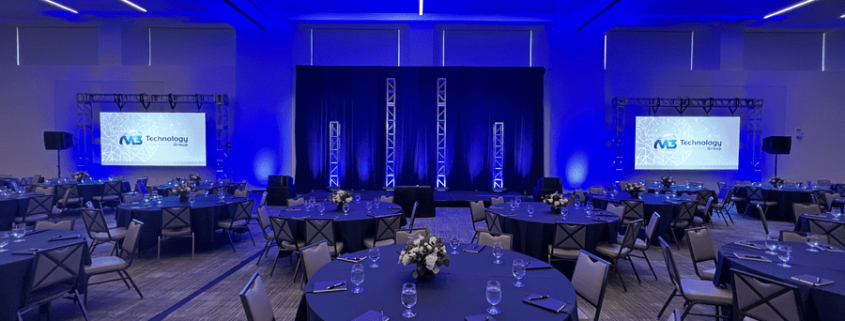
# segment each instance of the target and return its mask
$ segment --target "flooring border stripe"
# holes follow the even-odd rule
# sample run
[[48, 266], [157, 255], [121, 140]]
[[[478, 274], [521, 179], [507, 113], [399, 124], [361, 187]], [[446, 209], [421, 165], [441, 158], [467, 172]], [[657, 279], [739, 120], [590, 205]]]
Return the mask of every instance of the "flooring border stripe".
[[167, 317], [201, 294], [205, 292], [245, 266], [247, 264], [256, 259], [263, 251], [263, 250], [254, 254], [248, 258], [242, 261], [225, 272], [218, 277], [203, 286], [162, 312], [149, 319], [151, 321], [160, 321]]

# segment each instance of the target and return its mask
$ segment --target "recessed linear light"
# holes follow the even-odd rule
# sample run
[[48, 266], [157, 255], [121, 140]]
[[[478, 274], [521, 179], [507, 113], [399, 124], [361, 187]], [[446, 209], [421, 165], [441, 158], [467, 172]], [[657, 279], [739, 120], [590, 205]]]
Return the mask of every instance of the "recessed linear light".
[[419, 15], [422, 16], [423, 14], [423, 0], [419, 0]]
[[844, 14], [839, 17], [841, 18], [845, 18], [845, 14]]
[[147, 10], [143, 8], [136, 4], [135, 4], [128, 0], [120, 0], [123, 2], [143, 12], [147, 12]]
[[807, 0], [796, 4], [780, 10], [765, 16], [764, 15], [764, 19], [767, 19], [773, 16], [781, 14], [788, 11], [792, 10], [810, 3], [816, 0]]
[[68, 7], [52, 1], [48, 0], [43, 0], [43, 1], [53, 5], [60, 8], [74, 13], [74, 14], [78, 14], [78, 12]]

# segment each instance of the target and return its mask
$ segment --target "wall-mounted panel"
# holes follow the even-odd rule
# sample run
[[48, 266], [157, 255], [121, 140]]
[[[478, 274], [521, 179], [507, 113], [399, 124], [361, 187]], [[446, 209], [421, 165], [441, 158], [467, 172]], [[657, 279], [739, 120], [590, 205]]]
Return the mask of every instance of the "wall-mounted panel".
[[691, 70], [692, 32], [615, 31], [608, 31], [606, 42], [606, 70], [627, 69], [679, 70]]
[[99, 63], [98, 31], [96, 27], [19, 27], [20, 59], [20, 65], [95, 65]]
[[397, 66], [399, 59], [399, 43], [400, 37], [398, 29], [311, 29], [311, 64], [316, 65], [355, 66]]
[[236, 65], [236, 34], [235, 29], [199, 28], [151, 28], [149, 37], [150, 47], [150, 59], [152, 65], [197, 65], [232, 66]]
[[150, 62], [150, 50], [151, 30], [149, 27], [135, 26], [124, 26], [121, 30], [121, 65], [140, 65], [147, 66]]
[[838, 72], [845, 71], [845, 31], [841, 30], [838, 30], [833, 32], [827, 32], [825, 36], [825, 71], [836, 71]]
[[444, 46], [441, 51], [441, 64], [448, 66], [491, 66], [528, 67], [531, 63], [532, 46], [531, 34], [530, 30], [445, 30], [439, 35]]
[[793, 70], [822, 71], [822, 33], [762, 32], [746, 32], [744, 39], [744, 70]]

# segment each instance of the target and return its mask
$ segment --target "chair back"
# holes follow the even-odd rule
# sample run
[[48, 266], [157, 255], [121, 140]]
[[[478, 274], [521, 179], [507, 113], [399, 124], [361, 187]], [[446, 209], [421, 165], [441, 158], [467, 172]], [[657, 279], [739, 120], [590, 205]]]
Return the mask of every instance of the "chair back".
[[395, 238], [395, 244], [407, 244], [410, 239], [413, 238], [415, 239], [421, 237], [426, 236], [430, 234], [430, 230], [427, 226], [426, 228], [406, 229], [401, 229], [396, 231]]
[[52, 195], [45, 195], [41, 196], [36, 196], [29, 198], [28, 204], [25, 216], [37, 215], [41, 214], [50, 215], [52, 211], [52, 208], [54, 196]]
[[246, 190], [247, 181], [245, 180], [241, 181], [243, 182], [237, 184], [236, 189], [239, 190]]
[[122, 194], [123, 200], [124, 203], [128, 203], [139, 202], [143, 201], [145, 195], [139, 192], [134, 192], [136, 193], [124, 193]]
[[54, 291], [67, 292], [76, 288], [77, 280], [83, 265], [84, 243], [73, 244], [53, 249], [40, 251], [36, 252], [34, 261], [31, 272], [31, 278], [28, 283], [26, 296], [28, 301], [30, 294], [39, 290], [45, 289], [61, 283], [67, 283], [67, 287], [62, 287], [62, 290], [54, 289]]
[[245, 189], [236, 189], [233, 195], [238, 196], [240, 196], [246, 198], [248, 197], [248, 191]]
[[655, 180], [651, 179], [647, 179], [643, 182], [646, 184], [655, 184], [658, 182]]
[[643, 224], [643, 219], [639, 219], [633, 221], [628, 225], [622, 241], [620, 244], [620, 252], [625, 249], [633, 250], [639, 231]]
[[57, 195], [66, 195], [65, 199], [70, 198], [77, 198], [79, 197], [78, 190], [78, 185], [76, 184], [63, 184], [59, 185], [56, 185], [57, 191]]
[[764, 211], [761, 205], [756, 205], [756, 206], [760, 219], [764, 229], [765, 234], [768, 235], [769, 233], [767, 219]]
[[387, 196], [383, 195], [380, 197], [380, 201], [382, 202], [393, 203], [394, 199], [394, 197], [392, 196]]
[[135, 185], [135, 191], [143, 195], [148, 194], [146, 183], [138, 182]]
[[267, 202], [268, 192], [266, 192], [266, 191], [262, 193], [262, 196], [260, 200], [259, 206], [266, 206]]
[[620, 220], [623, 219], [623, 216], [625, 212], [625, 206], [612, 203], [608, 203], [607, 206], [606, 211], [613, 213], [617, 215], [618, 215]]
[[287, 203], [289, 207], [306, 204], [305, 203], [305, 199], [303, 198], [295, 198], [291, 199], [287, 199]]
[[734, 307], [738, 309], [739, 319], [749, 317], [759, 320], [773, 320], [794, 321], [804, 320], [800, 295], [797, 286], [777, 281], [735, 269], [731, 269], [732, 275], [732, 284]]
[[831, 180], [818, 180], [818, 185], [826, 186], [831, 185]]
[[42, 176], [40, 175], [33, 175], [32, 180], [32, 184], [36, 184], [41, 183]]
[[584, 249], [586, 244], [586, 225], [561, 223], [557, 222], [555, 232], [553, 246], [555, 248], [567, 250], [577, 250]]
[[376, 223], [376, 233], [374, 239], [374, 243], [385, 240], [395, 240], [396, 231], [398, 231], [401, 227], [401, 218], [403, 214], [394, 214], [396, 215], [381, 216], [377, 218]]
[[47, 220], [42, 220], [44, 221], [39, 221], [35, 223], [34, 229], [39, 230], [43, 229], [73, 231], [74, 220], [64, 220], [56, 222], [51, 221]]
[[630, 185], [630, 181], [626, 181], [622, 180], [624, 181], [620, 181], [617, 183], [617, 187], [618, 187], [620, 191], [625, 189], [625, 188], [629, 183]]
[[841, 198], [841, 194], [837, 193], [824, 193], [825, 203], [827, 209], [832, 209], [832, 202], [837, 199]]
[[840, 223], [828, 222], [821, 220], [812, 219], [808, 219], [810, 227], [810, 232], [814, 234], [827, 235], [829, 239], [829, 244], [839, 246], [845, 246], [845, 225]]
[[[294, 245], [294, 246], [298, 246], [298, 242], [297, 242], [294, 234], [294, 230], [291, 226], [288, 220], [284, 218], [273, 216], [275, 217], [269, 217], [269, 221], [272, 227], [274, 237], [277, 243], [280, 244], [285, 241]], [[259, 210], [260, 210], [265, 207], [260, 207]]]
[[579, 202], [583, 202], [586, 201], [586, 198], [584, 193], [582, 189], [577, 189], [573, 191]]
[[414, 224], [415, 222], [415, 218], [417, 211], [418, 203], [420, 202], [416, 201], [415, 201], [413, 206], [409, 224], [408, 227], [409, 228], [413, 229]]
[[691, 258], [694, 263], [697, 263], [705, 261], [716, 260], [716, 256], [711, 239], [710, 239], [708, 230], [702, 227], [702, 228], [689, 229], [685, 230], [686, 235], [690, 243], [690, 250]]
[[493, 235], [488, 232], [480, 232], [478, 238], [478, 244], [479, 244], [491, 247], [493, 246], [495, 242], [502, 242], [503, 249], [508, 250], [512, 250], [513, 236], [510, 234], [505, 234]]
[[678, 291], [683, 295], [683, 289], [681, 283], [680, 275], [677, 266], [670, 248], [666, 242], [662, 237], [658, 237], [658, 238], [664, 258], [664, 259], [670, 279]]
[[501, 197], [490, 197], [491, 206], [497, 204], [503, 204], [504, 202], [504, 198], [500, 196]]
[[191, 218], [190, 207], [163, 207], [162, 210], [162, 229], [177, 229], [187, 227], [191, 227]]
[[719, 190], [719, 195], [725, 195], [722, 192], [726, 186], [726, 183], [724, 182], [718, 181], [717, 183], [717, 187]]
[[250, 221], [254, 206], [254, 200], [246, 200], [246, 201], [235, 203], [235, 214], [232, 218], [232, 222], [240, 220], [246, 220], [247, 224]]
[[708, 199], [712, 199], [711, 195], [711, 191], [705, 190], [699, 190], [697, 191], [696, 192], [696, 201], [697, 199], [699, 205], [705, 205]]
[[[806, 241], [806, 235], [807, 233], [788, 230], [781, 230], [779, 233], [779, 241], [790, 242], [802, 243]], [[820, 244], [829, 244], [829, 236], [827, 235], [818, 234]]]
[[[723, 194], [726, 195], [722, 198], [721, 205], [727, 205], [730, 201], [734, 194], [734, 189], [728, 186], [723, 186], [722, 189], [727, 191]], [[721, 192], [720, 190], [720, 194], [722, 194]]]
[[644, 218], [644, 201], [625, 200], [621, 200], [621, 204], [625, 207], [624, 208], [622, 219], [636, 220]]
[[256, 208], [257, 217], [260, 228], [261, 226], [262, 232], [265, 236], [269, 236], [267, 233], [267, 228], [271, 226], [269, 215], [267, 212], [266, 206], [260, 206]]
[[269, 299], [265, 288], [258, 272], [256, 272], [241, 292], [239, 296], [247, 317], [247, 321], [275, 321], [275, 317], [273, 314], [272, 306]]
[[686, 200], [693, 201], [695, 201], [697, 204], [698, 198], [698, 197], [697, 193], [691, 193], [683, 192], [680, 197]]
[[103, 213], [98, 209], [91, 209], [85, 208], [81, 210], [82, 216], [89, 238], [93, 238], [93, 235], [97, 233], [107, 233], [110, 235], [108, 226], [104, 217]]
[[485, 208], [483, 202], [484, 201], [478, 201], [476, 202], [469, 202], [470, 212], [471, 210], [472, 223], [474, 224], [477, 222], [483, 221], [486, 219], [485, 212]]
[[488, 229], [490, 233], [495, 235], [502, 234], [502, 231], [499, 219], [499, 215], [495, 213], [489, 211], [485, 211], [486, 221]]
[[[126, 234], [121, 246], [123, 253], [124, 257], [128, 256], [130, 259], [133, 258], [136, 252], [139, 247], [139, 240], [144, 223], [138, 220], [133, 219], [128, 226]], [[131, 265], [131, 261], [127, 263]], [[128, 265], [126, 266], [128, 269]]]
[[650, 246], [651, 242], [656, 235], [657, 225], [658, 227], [661, 217], [657, 212], [653, 212], [647, 225], [646, 226], [646, 237], [645, 241], [647, 250]]
[[54, 186], [35, 186], [33, 190], [34, 192], [41, 193], [48, 195], [57, 195], [54, 192], [56, 187]]
[[331, 262], [331, 255], [329, 249], [329, 244], [325, 241], [320, 241], [320, 242], [304, 247], [300, 250], [300, 255], [303, 261], [306, 278], [309, 279], [323, 266]]
[[588, 252], [581, 250], [578, 256], [572, 278], [572, 284], [577, 294], [596, 308], [594, 320], [598, 320], [607, 284], [607, 278], [610, 267], [610, 263]]
[[681, 210], [675, 221], [678, 222], [683, 221], [687, 221], [690, 225], [694, 219], [694, 215], [697, 209], [697, 202], [688, 201], [681, 204]]
[[306, 226], [305, 235], [305, 245], [309, 245], [317, 243], [321, 241], [326, 241], [329, 246], [336, 247], [334, 228], [334, 221], [329, 219], [305, 219], [304, 221]]
[[747, 194], [747, 198], [751, 201], [764, 201], [764, 197], [762, 188], [755, 186], [747, 186], [746, 188]]
[[809, 213], [820, 213], [821, 209], [818, 204], [810, 203], [793, 203], [793, 211], [797, 221], [801, 215]]
[[122, 187], [122, 181], [109, 181], [104, 183], [104, 184], [103, 196], [114, 195], [118, 195], [118, 197], [121, 193]]
[[589, 187], [589, 193], [594, 194], [599, 194], [603, 193], [604, 189], [603, 187], [599, 186], [595, 187]]

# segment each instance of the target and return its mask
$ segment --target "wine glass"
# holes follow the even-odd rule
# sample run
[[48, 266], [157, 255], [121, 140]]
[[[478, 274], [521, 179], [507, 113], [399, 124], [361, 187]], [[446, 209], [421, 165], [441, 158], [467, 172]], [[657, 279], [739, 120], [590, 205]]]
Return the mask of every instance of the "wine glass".
[[561, 215], [563, 216], [563, 220], [566, 221], [568, 221], [568, 217], [567, 219], [568, 213], [568, 208], [566, 207], [562, 207], [561, 210]]
[[381, 202], [380, 198], [376, 197], [373, 202], [374, 203], [374, 207], [377, 209], [378, 209]]
[[500, 259], [503, 255], [503, 243], [500, 241], [496, 241], [493, 245], [493, 253], [496, 258], [496, 259], [493, 263], [497, 264], [501, 264], [504, 262]]
[[491, 280], [487, 282], [486, 292], [486, 296], [487, 300], [492, 306], [486, 310], [489, 314], [494, 315], [501, 313], [501, 310], [495, 306], [500, 302], [502, 298], [501, 287], [500, 282], [495, 280]]
[[515, 202], [512, 199], [508, 204], [510, 208], [510, 212], [513, 213], [516, 206]]
[[309, 198], [308, 202], [311, 206], [315, 206], [314, 205], [316, 201], [315, 196], [314, 198], [313, 196]]
[[521, 203], [522, 202], [520, 197], [516, 197], [518, 198], [515, 198], [515, 201], [516, 207], [519, 207]]
[[512, 266], [512, 273], [518, 281], [514, 282], [514, 286], [519, 287], [525, 286], [525, 283], [520, 280], [525, 276], [526, 272], [526, 267], [524, 261], [520, 259], [514, 259]]
[[785, 268], [790, 268], [791, 266], [787, 264], [792, 258], [792, 247], [787, 245], [781, 245], [778, 249], [778, 258], [784, 262], [779, 264], [778, 265]]
[[592, 203], [588, 203], [585, 206], [585, 210], [588, 218], [592, 213], [593, 207]]
[[774, 255], [778, 254], [774, 251], [778, 248], [779, 244], [779, 236], [777, 233], [771, 232], [773, 233], [768, 234], [765, 242], [765, 246], [769, 249], [765, 253], [767, 254]]
[[833, 207], [831, 210], [833, 215], [836, 220], [838, 220], [841, 218], [842, 214], [842, 208], [838, 207]]
[[450, 243], [452, 248], [452, 252], [449, 253], [453, 255], [459, 254], [458, 253], [457, 248], [459, 247], [460, 243], [459, 239], [457, 237], [453, 236]]
[[580, 201], [577, 201], [577, 199], [574, 203], [574, 205], [576, 209], [580, 207]]
[[529, 217], [533, 217], [534, 210], [534, 206], [532, 205], [527, 205], [527, 211], [529, 215]]
[[403, 305], [408, 310], [402, 311], [402, 316], [406, 318], [412, 318], [417, 315], [410, 309], [415, 306], [417, 302], [417, 292], [416, 287], [414, 283], [404, 283], [402, 288], [401, 297], [401, 301]]
[[807, 251], [814, 252], [819, 252], [819, 250], [815, 248], [818, 244], [819, 242], [819, 238], [818, 234], [807, 233], [806, 238], [806, 243], [810, 246], [807, 250]]
[[373, 203], [372, 201], [367, 201], [369, 202], [366, 202], [367, 213], [370, 214], [373, 207]]
[[304, 205], [306, 209], [306, 211], [309, 211], [309, 213], [312, 206], [312, 203], [311, 203], [308, 201], [307, 200], [304, 204]]
[[360, 193], [356, 193], [354, 196], [354, 199], [356, 203], [359, 203], [361, 198], [361, 194]]
[[218, 191], [218, 197], [221, 203], [222, 201], [223, 203], [225, 196], [225, 192], [221, 189], [222, 190]]
[[189, 202], [191, 206], [193, 206], [195, 202], [195, 195], [193, 194], [192, 193], [189, 197]]
[[380, 251], [378, 246], [373, 246], [373, 247], [369, 249], [368, 257], [372, 262], [372, 264], [368, 267], [373, 268], [377, 268], [379, 267], [377, 263], [376, 263], [380, 256]]
[[350, 208], [348, 203], [344, 203], [342, 206], [342, 209], [344, 213], [344, 215], [348, 215], [348, 212]]
[[351, 272], [351, 280], [354, 285], [355, 283], [355, 288], [351, 289], [353, 293], [361, 293], [365, 290], [360, 286], [364, 280], [364, 269], [362, 264], [353, 264]]
[[21, 237], [25, 236], [26, 232], [26, 227], [25, 223], [20, 223], [22, 224], [15, 225], [13, 229], [12, 230], [12, 236], [16, 238], [15, 243], [26, 241]]
[[150, 196], [149, 194], [145, 194], [144, 197], [144, 203], [146, 207], [149, 207], [150, 203], [151, 199], [150, 201]]
[[319, 215], [324, 215], [324, 210], [325, 212], [326, 206], [322, 203], [315, 203], [314, 206], [316, 206], [317, 210], [319, 211]]
[[9, 233], [4, 231], [2, 232], [0, 232], [0, 252], [5, 252], [9, 250], [5, 249], [5, 248], [9, 243]]

